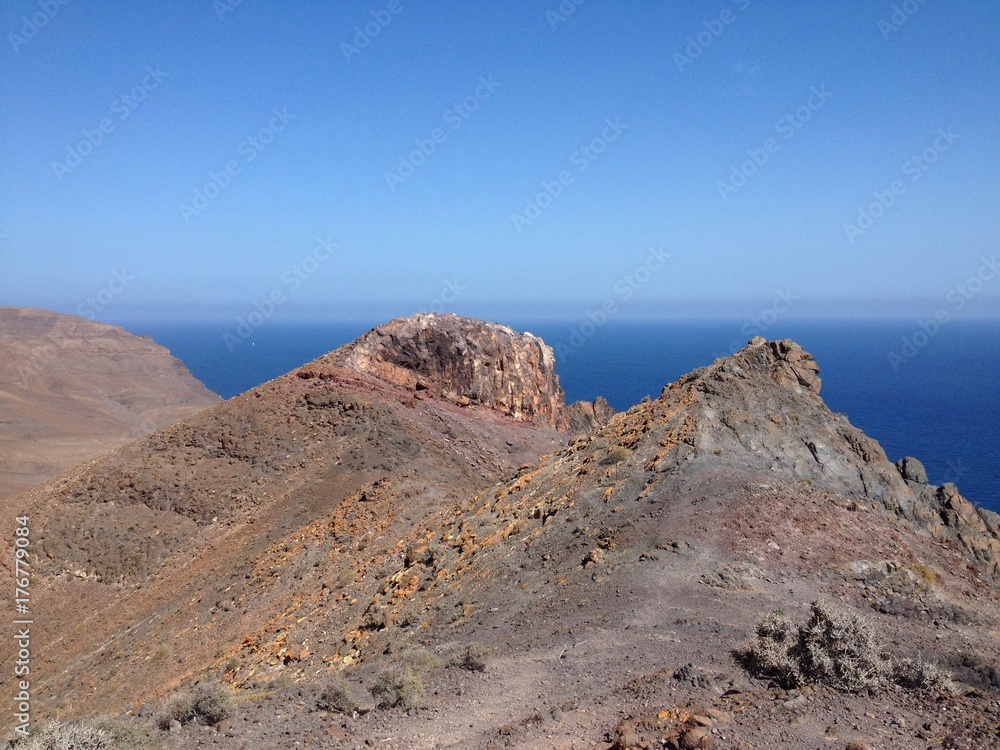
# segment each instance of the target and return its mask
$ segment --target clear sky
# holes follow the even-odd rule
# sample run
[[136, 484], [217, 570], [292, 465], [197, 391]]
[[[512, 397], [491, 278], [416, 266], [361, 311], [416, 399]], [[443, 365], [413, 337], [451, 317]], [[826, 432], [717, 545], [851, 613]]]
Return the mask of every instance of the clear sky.
[[797, 314], [929, 313], [966, 298], [965, 312], [1000, 315], [1000, 276], [990, 261], [1000, 250], [1000, 3], [953, 0], [804, 2], [555, 0], [487, 2], [184, 0], [157, 3], [9, 0], [0, 9], [0, 302], [97, 316], [228, 316], [273, 303], [281, 315], [401, 314], [429, 308], [496, 316], [498, 310], [572, 316], [610, 301], [623, 316], [736, 315], [788, 299]]

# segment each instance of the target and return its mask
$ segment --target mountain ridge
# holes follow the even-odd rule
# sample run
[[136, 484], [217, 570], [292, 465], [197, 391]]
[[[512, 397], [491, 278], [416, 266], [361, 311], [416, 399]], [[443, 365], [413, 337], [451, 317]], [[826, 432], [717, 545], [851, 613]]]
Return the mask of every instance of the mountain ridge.
[[[1000, 682], [995, 630], [999, 621], [994, 518], [953, 491], [923, 484], [915, 462], [894, 466], [877, 444], [824, 405], [816, 361], [794, 342], [758, 340], [665, 386], [661, 394], [572, 437], [553, 429], [570, 407], [551, 408], [558, 381], [537, 378], [519, 412], [501, 374], [418, 361], [403, 374], [371, 359], [392, 338], [383, 332], [363, 339], [360, 367], [350, 344], [251, 391], [151, 435], [32, 492], [46, 610], [41, 689], [42, 705], [74, 715], [127, 708], [142, 714], [156, 697], [213, 674], [245, 694], [272, 689], [303, 728], [303, 742], [336, 728], [352, 744], [392, 735], [398, 747], [572, 746], [580, 740], [631, 747], [615, 726], [658, 705], [668, 712], [698, 700], [739, 719], [725, 731], [755, 743], [793, 735], [792, 746], [815, 746], [838, 714], [896, 747], [922, 747], [914, 734], [873, 721], [866, 701], [825, 692], [813, 697], [812, 716], [790, 729], [767, 719], [775, 694], [743, 675], [728, 652], [744, 640], [755, 618], [779, 606], [795, 612], [821, 597], [873, 617], [902, 653], [932, 653], [970, 690], [986, 697], [949, 701], [953, 711], [935, 730], [942, 739], [961, 722], [979, 727]], [[296, 709], [295, 686], [300, 692], [335, 671], [367, 683], [378, 670], [413, 649], [443, 654], [485, 638], [495, 654], [487, 679], [464, 679], [447, 670], [431, 674], [438, 693], [427, 714], [375, 710], [347, 723]], [[385, 326], [415, 338], [384, 355], [393, 368], [422, 346], [452, 359], [456, 342], [475, 334], [477, 321], [410, 319]], [[895, 693], [879, 699], [911, 723], [927, 708], [917, 698]], [[503, 361], [515, 361], [525, 339], [503, 333]], [[682, 684], [671, 676], [688, 664], [706, 679]], [[260, 738], [282, 736], [282, 723], [261, 719]], [[501, 334], [487, 328], [474, 350], [488, 352]], [[550, 369], [544, 356], [520, 360], [544, 376]], [[234, 748], [258, 729], [220, 738]]]

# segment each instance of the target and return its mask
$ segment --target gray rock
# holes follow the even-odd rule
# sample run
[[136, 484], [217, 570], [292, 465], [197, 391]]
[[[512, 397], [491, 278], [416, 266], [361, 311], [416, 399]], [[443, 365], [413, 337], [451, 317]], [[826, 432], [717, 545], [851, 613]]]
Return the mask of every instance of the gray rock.
[[896, 466], [902, 476], [905, 480], [924, 485], [929, 484], [927, 473], [925, 467], [918, 459], [911, 457], [904, 457], [897, 462]]

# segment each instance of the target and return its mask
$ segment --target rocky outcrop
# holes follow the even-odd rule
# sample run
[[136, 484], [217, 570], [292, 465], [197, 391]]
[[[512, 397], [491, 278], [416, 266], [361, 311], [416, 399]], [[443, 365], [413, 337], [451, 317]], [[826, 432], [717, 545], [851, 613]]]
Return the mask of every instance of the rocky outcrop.
[[1000, 515], [982, 507], [978, 507], [961, 495], [956, 485], [950, 482], [940, 486], [929, 484], [922, 464], [911, 456], [898, 461], [897, 466], [908, 487], [915, 496], [918, 506], [927, 511], [921, 526], [936, 537], [956, 543], [968, 551], [979, 569], [1000, 586]]
[[928, 478], [926, 470], [922, 462], [912, 457], [905, 457], [896, 462], [897, 469], [905, 480], [921, 485], [928, 485]]
[[604, 398], [599, 396], [593, 401], [578, 401], [566, 406], [562, 411], [558, 421], [557, 428], [562, 432], [572, 435], [588, 434], [605, 425], [616, 412]]
[[[802, 387], [818, 395], [821, 388], [821, 381], [818, 376], [819, 368], [814, 358], [799, 345], [791, 340], [784, 340], [767, 343], [775, 362], [772, 376], [779, 385], [789, 385], [794, 388]], [[755, 345], [760, 346], [763, 342], [757, 338]]]
[[743, 350], [694, 372], [667, 386], [659, 400], [670, 406], [666, 418], [674, 433], [668, 450], [659, 452], [653, 465], [658, 472], [685, 479], [700, 474], [703, 478], [727, 472], [802, 483], [845, 498], [860, 507], [886, 512], [904, 519], [922, 532], [958, 544], [966, 550], [982, 574], [1000, 586], [1000, 516], [967, 501], [951, 483], [940, 487], [929, 484], [923, 464], [910, 456], [893, 465], [879, 444], [849, 423], [845, 415], [832, 413], [819, 395], [821, 381], [814, 357], [790, 340], [768, 342], [756, 337]]
[[338, 350], [337, 357], [347, 366], [398, 386], [465, 406], [473, 404], [484, 406], [521, 421], [554, 427], [564, 404], [563, 392], [559, 385], [552, 348], [530, 333], [517, 333], [509, 327], [453, 315], [422, 314], [391, 321], [368, 332], [355, 342]]

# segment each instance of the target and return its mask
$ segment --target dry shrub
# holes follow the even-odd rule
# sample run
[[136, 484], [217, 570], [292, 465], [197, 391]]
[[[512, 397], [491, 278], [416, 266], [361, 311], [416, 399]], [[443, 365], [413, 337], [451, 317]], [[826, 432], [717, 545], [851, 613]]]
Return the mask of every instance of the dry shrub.
[[790, 688], [809, 683], [820, 683], [848, 692], [874, 691], [884, 685], [889, 671], [889, 663], [879, 638], [869, 623], [858, 615], [835, 614], [823, 602], [813, 602], [808, 622], [797, 626], [783, 615], [776, 613], [769, 614], [756, 624], [754, 636], [739, 655], [750, 672], [759, 677], [772, 679], [783, 687]]
[[609, 450], [607, 454], [600, 460], [600, 464], [608, 466], [616, 464], [631, 457], [633, 452], [628, 448], [623, 446], [615, 446]]
[[379, 708], [389, 708], [399, 706], [406, 708], [415, 708], [423, 705], [425, 697], [425, 689], [422, 681], [418, 674], [410, 667], [393, 667], [384, 670], [379, 673], [370, 687], [371, 692]]
[[235, 700], [231, 690], [226, 684], [215, 680], [209, 680], [200, 684], [192, 690], [175, 696], [164, 705], [157, 717], [157, 725], [162, 729], [168, 729], [174, 719], [183, 725], [196, 721], [204, 725], [213, 726], [231, 716], [235, 709]]
[[936, 664], [924, 661], [921, 656], [916, 659], [901, 659], [894, 664], [893, 673], [894, 682], [904, 688], [915, 690], [923, 690], [935, 693], [945, 693], [952, 694], [956, 693], [957, 689], [950, 676]]
[[449, 661], [449, 666], [455, 667], [471, 671], [476, 671], [481, 672], [486, 670], [488, 659], [488, 649], [481, 643], [477, 641], [466, 645]]
[[96, 717], [96, 718], [67, 723], [47, 721], [34, 729], [28, 737], [22, 737], [12, 742], [11, 746], [17, 750], [137, 750], [148, 746], [148, 737], [142, 730], [124, 721], [110, 717]]
[[359, 703], [350, 685], [341, 674], [335, 673], [326, 678], [322, 686], [319, 704], [320, 708], [350, 716], [359, 709]]

